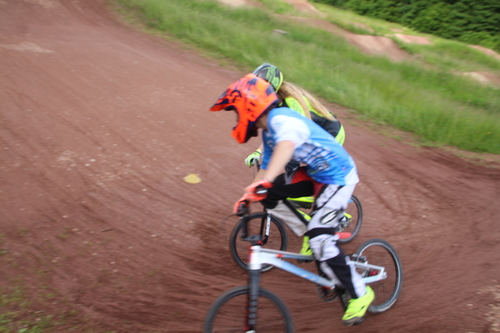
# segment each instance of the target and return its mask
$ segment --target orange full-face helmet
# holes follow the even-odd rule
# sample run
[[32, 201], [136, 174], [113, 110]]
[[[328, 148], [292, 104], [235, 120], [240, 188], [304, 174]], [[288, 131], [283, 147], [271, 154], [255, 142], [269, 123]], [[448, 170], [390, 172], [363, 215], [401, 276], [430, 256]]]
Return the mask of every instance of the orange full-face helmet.
[[210, 111], [233, 110], [237, 112], [238, 116], [238, 121], [232, 132], [232, 136], [240, 143], [245, 143], [253, 136], [257, 136], [257, 128], [255, 128], [255, 124], [259, 117], [276, 102], [278, 101], [278, 97], [273, 88], [269, 83], [253, 74], [247, 74], [247, 75], [230, 85], [225, 92], [221, 95], [217, 101], [210, 109]]

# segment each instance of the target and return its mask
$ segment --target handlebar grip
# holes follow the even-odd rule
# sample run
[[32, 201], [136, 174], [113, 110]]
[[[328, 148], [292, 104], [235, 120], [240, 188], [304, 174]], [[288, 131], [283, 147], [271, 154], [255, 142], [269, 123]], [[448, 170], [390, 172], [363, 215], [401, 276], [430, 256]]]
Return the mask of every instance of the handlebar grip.
[[248, 211], [248, 206], [249, 202], [241, 202], [238, 207], [237, 214], [235, 215], [240, 216], [241, 216], [245, 215]]

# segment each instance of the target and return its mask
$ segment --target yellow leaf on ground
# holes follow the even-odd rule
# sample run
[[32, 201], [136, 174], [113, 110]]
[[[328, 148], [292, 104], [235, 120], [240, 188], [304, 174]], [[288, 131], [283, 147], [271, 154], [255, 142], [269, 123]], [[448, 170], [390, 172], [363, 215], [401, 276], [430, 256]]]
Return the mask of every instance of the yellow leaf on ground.
[[195, 174], [189, 174], [183, 178], [184, 181], [191, 184], [196, 184], [201, 182], [201, 179]]

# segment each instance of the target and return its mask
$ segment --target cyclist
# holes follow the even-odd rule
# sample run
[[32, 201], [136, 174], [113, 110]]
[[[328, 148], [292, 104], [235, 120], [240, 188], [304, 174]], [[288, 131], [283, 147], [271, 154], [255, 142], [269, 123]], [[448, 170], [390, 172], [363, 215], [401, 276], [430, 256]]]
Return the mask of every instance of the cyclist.
[[[224, 92], [210, 110], [217, 111], [223, 110], [236, 112], [238, 120], [232, 131], [233, 137], [240, 143], [245, 143], [253, 136], [258, 136], [258, 128], [262, 129], [264, 149], [261, 168], [255, 177], [254, 182], [245, 189], [246, 193], [235, 205], [235, 210], [241, 205], [260, 200], [265, 205], [272, 205], [272, 199], [303, 195], [305, 193], [293, 193], [298, 190], [296, 183], [310, 183], [308, 191], [314, 189], [316, 194], [311, 220], [307, 227], [307, 234], [310, 238], [309, 243], [321, 270], [331, 278], [335, 275], [352, 297], [342, 319], [345, 325], [350, 326], [360, 322], [374, 298], [373, 290], [363, 282], [353, 266], [347, 262], [344, 253], [337, 245], [338, 235], [334, 232], [339, 219], [343, 214], [356, 185], [359, 181], [354, 161], [341, 145], [319, 126], [287, 107], [280, 107], [278, 97], [273, 88], [269, 83], [253, 74], [249, 74], [235, 82]], [[291, 159], [306, 166], [300, 169], [309, 177], [290, 185], [275, 185], [274, 181]], [[260, 191], [267, 189], [267, 194]]]
[[[255, 69], [253, 74], [265, 80], [271, 84], [277, 93], [280, 100], [280, 106], [286, 106], [302, 115], [311, 119], [327, 131], [343, 146], [345, 139], [345, 129], [334, 115], [328, 110], [315, 98], [306, 91], [296, 86], [289, 82], [284, 81], [282, 72], [275, 66], [268, 63], [264, 63]], [[245, 164], [250, 167], [256, 164], [259, 160], [262, 153], [262, 145], [257, 150], [249, 155], [245, 160]], [[287, 170], [293, 169], [293, 165], [288, 165]]]
[[[329, 133], [343, 146], [345, 139], [345, 131], [343, 127], [334, 115], [329, 111], [316, 99], [307, 92], [289, 82], [284, 81], [282, 72], [275, 66], [268, 63], [264, 63], [255, 69], [253, 74], [265, 80], [272, 85], [279, 98], [280, 106], [285, 106], [310, 119], [319, 125]], [[303, 215], [298, 214], [294, 207], [290, 207], [281, 201], [270, 211], [270, 213], [283, 220], [298, 237], [303, 236], [306, 231], [306, 227], [307, 221], [305, 221]], [[262, 152], [262, 144], [257, 150], [249, 155], [245, 160], [245, 164], [250, 167], [259, 162]], [[308, 238], [306, 235], [303, 240], [303, 245], [300, 254], [311, 255], [312, 253], [308, 245]], [[286, 165], [285, 170], [292, 174], [299, 166], [297, 162], [291, 161]], [[286, 183], [286, 176], [283, 175], [276, 180], [276, 183]], [[308, 198], [296, 198], [296, 200], [306, 199]], [[344, 219], [349, 218], [345, 215]]]

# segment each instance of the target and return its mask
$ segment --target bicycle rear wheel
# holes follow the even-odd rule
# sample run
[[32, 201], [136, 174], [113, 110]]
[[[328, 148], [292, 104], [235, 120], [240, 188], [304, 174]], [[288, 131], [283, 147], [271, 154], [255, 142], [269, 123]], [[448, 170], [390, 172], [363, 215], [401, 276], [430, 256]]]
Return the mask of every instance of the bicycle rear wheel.
[[[248, 286], [244, 286], [235, 288], [227, 292], [217, 299], [210, 308], [205, 320], [203, 333], [229, 332], [247, 332], [249, 328], [247, 327], [248, 314], [249, 290]], [[285, 333], [291, 333], [294, 331], [292, 318], [289, 311], [283, 301], [274, 294], [266, 289], [260, 288], [259, 293], [256, 322], [256, 326], [254, 328], [256, 332]]]
[[339, 232], [347, 232], [352, 233], [350, 237], [344, 239], [340, 239], [336, 242], [342, 244], [349, 242], [355, 238], [359, 232], [362, 224], [363, 214], [361, 203], [358, 198], [354, 195], [352, 195], [345, 213], [343, 218], [339, 222]]
[[[247, 229], [248, 235], [258, 235], [262, 236], [262, 239], [267, 239], [265, 244], [263, 244], [263, 248], [286, 251], [288, 244], [288, 238], [286, 230], [282, 222], [275, 217], [264, 212], [259, 212], [247, 216]], [[241, 239], [242, 227], [242, 222], [240, 221], [235, 226], [231, 234], [229, 242], [230, 252], [233, 259], [240, 268], [247, 270], [247, 267], [249, 242]], [[274, 267], [270, 265], [264, 265], [260, 272], [266, 272]]]
[[[368, 311], [372, 313], [380, 313], [386, 311], [393, 306], [400, 294], [402, 288], [403, 276], [403, 270], [401, 261], [396, 251], [387, 241], [379, 239], [372, 239], [362, 244], [357, 250], [353, 261], [357, 261], [384, 267], [387, 275], [385, 279], [378, 281], [369, 284], [375, 292], [375, 298]], [[357, 267], [358, 272], [362, 277], [373, 276], [380, 272], [370, 268], [366, 269]]]

